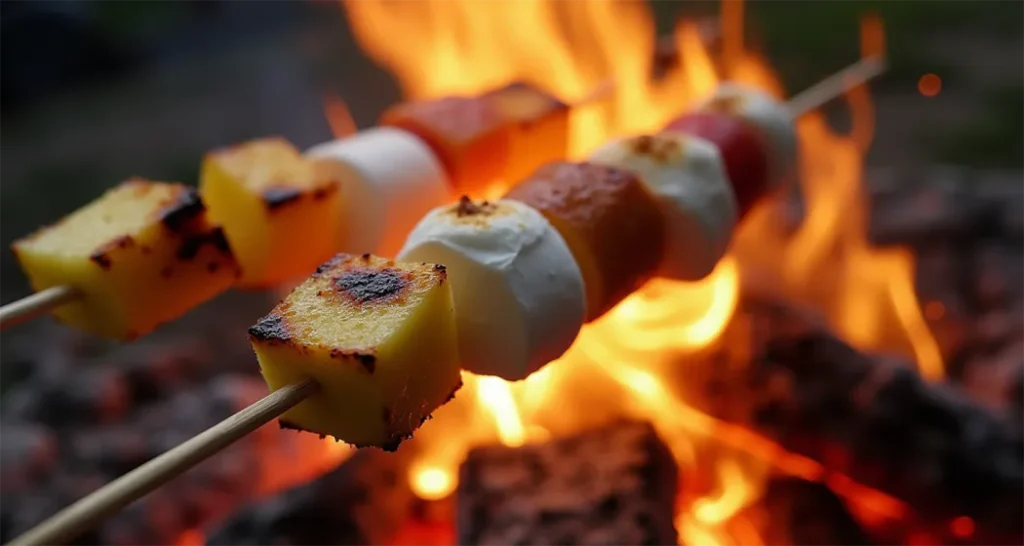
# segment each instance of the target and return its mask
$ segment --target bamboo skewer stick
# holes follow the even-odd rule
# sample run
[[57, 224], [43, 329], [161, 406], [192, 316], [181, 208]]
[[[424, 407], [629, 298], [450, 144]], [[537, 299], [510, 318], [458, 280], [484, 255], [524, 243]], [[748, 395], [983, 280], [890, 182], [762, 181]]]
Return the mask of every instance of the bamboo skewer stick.
[[888, 65], [882, 56], [874, 56], [865, 58], [830, 76], [789, 99], [787, 105], [793, 118], [798, 118], [811, 112], [821, 107], [849, 91], [884, 73]]
[[73, 287], [62, 285], [49, 288], [3, 306], [0, 310], [0, 330], [4, 329], [38, 317], [56, 308], [77, 298], [80, 294]]
[[[280, 415], [320, 389], [316, 381], [309, 380], [277, 390], [267, 396], [184, 443], [153, 459], [82, 499], [14, 540], [11, 545], [30, 545], [63, 544], [89, 529], [97, 523], [216, 453]], [[797, 95], [787, 103], [794, 117], [798, 117], [837, 97], [879, 75], [884, 71], [885, 65], [881, 58], [870, 58], [858, 62], [820, 83]], [[64, 289], [64, 298], [71, 298], [75, 292]], [[36, 296], [42, 296], [48, 292], [43, 291]], [[4, 306], [5, 318], [7, 308], [13, 305]], [[15, 303], [20, 304], [31, 298]]]

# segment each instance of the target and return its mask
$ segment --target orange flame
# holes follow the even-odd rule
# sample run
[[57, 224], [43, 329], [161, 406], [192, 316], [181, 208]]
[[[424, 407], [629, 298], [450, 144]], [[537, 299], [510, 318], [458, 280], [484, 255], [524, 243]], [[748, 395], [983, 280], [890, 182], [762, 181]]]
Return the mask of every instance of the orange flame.
[[[866, 204], [861, 189], [862, 159], [873, 133], [873, 111], [867, 91], [862, 87], [848, 97], [855, 124], [849, 135], [834, 134], [820, 115], [810, 115], [797, 122], [802, 144], [801, 186], [808, 213], [794, 234], [782, 224], [779, 201], [760, 205], [739, 229], [730, 255], [704, 281], [689, 283], [654, 280], [600, 320], [585, 327], [573, 347], [562, 358], [517, 384], [464, 373], [465, 389], [417, 434], [417, 458], [410, 468], [410, 484], [423, 499], [443, 498], [457, 487], [457, 468], [471, 446], [492, 441], [514, 446], [570, 431], [614, 415], [637, 415], [654, 421], [683, 467], [693, 464], [707, 438], [772, 454], [773, 463], [803, 477], [826, 478], [813, 462], [787, 454], [692, 408], [668, 387], [666, 370], [715, 345], [736, 314], [741, 284], [773, 286], [785, 298], [823, 310], [838, 333], [862, 349], [900, 350], [915, 358], [925, 376], [937, 380], [944, 372], [940, 353], [923, 319], [913, 288], [913, 257], [900, 249], [872, 249], [865, 238]], [[655, 45], [654, 25], [647, 4], [623, 1], [558, 2], [553, 0], [430, 1], [342, 0], [355, 35], [365, 52], [396, 76], [407, 98], [434, 98], [450, 94], [475, 94], [515, 81], [530, 81], [572, 104], [592, 95], [595, 89], [610, 89], [609, 97], [574, 109], [570, 125], [570, 158], [579, 158], [612, 136], [655, 131], [726, 78], [755, 85], [781, 97], [784, 91], [769, 64], [743, 47], [743, 4], [738, 0], [725, 0], [722, 11], [724, 59], [717, 59], [702, 42], [696, 24], [681, 21], [673, 35], [683, 64], [655, 81], [650, 76], [650, 61]], [[714, 488], [684, 503], [677, 519], [688, 544], [760, 543], [750, 525], [725, 526], [759, 495], [765, 468], [737, 455], [716, 455]], [[885, 46], [879, 20], [867, 18], [862, 29], [862, 51], [875, 55]], [[902, 507], [879, 496], [871, 504], [893, 513]], [[852, 484], [829, 481], [836, 490], [851, 490]], [[499, 196], [512, 180], [490, 190]]]

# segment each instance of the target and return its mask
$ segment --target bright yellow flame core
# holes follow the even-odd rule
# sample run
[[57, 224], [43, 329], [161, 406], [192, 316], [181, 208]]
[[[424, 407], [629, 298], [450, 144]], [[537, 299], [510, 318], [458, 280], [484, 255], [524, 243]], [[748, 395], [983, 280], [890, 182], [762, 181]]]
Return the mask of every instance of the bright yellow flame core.
[[[667, 385], [669, 371], [685, 363], [685, 357], [714, 347], [736, 312], [741, 283], [769, 287], [779, 296], [821, 309], [844, 338], [861, 348], [899, 350], [915, 357], [926, 377], [939, 378], [943, 372], [941, 357], [921, 314], [913, 289], [913, 258], [904, 251], [871, 249], [865, 238], [866, 208], [860, 186], [863, 154], [871, 139], [874, 112], [864, 89], [849, 96], [855, 126], [849, 135], [835, 134], [818, 115], [805, 116], [797, 125], [802, 142], [801, 188], [806, 202], [807, 217], [795, 231], [784, 226], [781, 201], [764, 203], [752, 212], [736, 235], [731, 253], [707, 279], [693, 283], [654, 280], [598, 321], [585, 327], [568, 354], [522, 382], [513, 383], [464, 373], [465, 389], [417, 434], [418, 456], [410, 471], [412, 487], [424, 498], [442, 498], [457, 486], [457, 468], [470, 446], [498, 441], [513, 446], [571, 431], [616, 415], [629, 414], [653, 420], [683, 466], [693, 463], [696, 446], [707, 436], [726, 437], [725, 426], [683, 402]], [[610, 137], [658, 130], [696, 98], [711, 92], [722, 78], [756, 85], [778, 96], [785, 96], [769, 65], [743, 48], [742, 5], [732, 1], [723, 12], [721, 29], [726, 59], [712, 57], [693, 23], [682, 22], [673, 37], [683, 63], [656, 81], [649, 76], [655, 41], [652, 17], [645, 3], [604, 0], [558, 2], [553, 0], [429, 1], [354, 0], [343, 3], [358, 42], [369, 55], [396, 75], [407, 97], [421, 99], [453, 94], [473, 94], [515, 81], [530, 81], [570, 103], [589, 96], [595, 88], [615, 86], [609, 98], [574, 110], [570, 130], [570, 156], [578, 159]], [[764, 468], [719, 455], [715, 490], [684, 506], [678, 521], [685, 524], [682, 539], [692, 544], [753, 543], [760, 539], [748, 532], [727, 534], [720, 527], [759, 494]], [[876, 53], [882, 42], [880, 24], [872, 18], [864, 28], [865, 50]], [[791, 471], [806, 475], [818, 472], [808, 462], [790, 465]], [[500, 196], [505, 186], [488, 189], [487, 197]]]

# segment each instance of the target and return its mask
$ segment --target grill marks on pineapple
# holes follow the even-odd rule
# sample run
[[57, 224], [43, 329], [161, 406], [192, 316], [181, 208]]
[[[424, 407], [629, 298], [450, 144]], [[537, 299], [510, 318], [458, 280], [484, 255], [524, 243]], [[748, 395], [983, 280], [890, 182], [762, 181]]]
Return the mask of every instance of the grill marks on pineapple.
[[391, 302], [401, 298], [411, 285], [411, 274], [392, 268], [377, 269], [356, 267], [344, 272], [333, 279], [333, 285], [339, 293], [348, 297], [358, 304]]
[[204, 245], [212, 245], [219, 252], [227, 256], [231, 256], [231, 249], [223, 228], [219, 227], [213, 227], [205, 232], [192, 234], [186, 237], [182, 242], [177, 253], [178, 260], [189, 260], [193, 259]]
[[196, 221], [205, 221], [206, 206], [202, 201], [197, 190], [193, 188], [183, 188], [175, 199], [171, 200], [159, 213], [159, 221], [173, 233], [179, 233], [191, 231]]
[[[234, 256], [222, 227], [213, 225], [208, 220], [206, 207], [196, 189], [183, 187], [181, 192], [169, 201], [159, 212], [158, 217], [161, 224], [173, 234], [181, 238], [175, 257], [182, 262], [194, 259], [200, 252], [204, 246], [210, 245], [220, 254], [219, 258], [206, 264], [206, 270], [214, 274], [224, 265], [234, 265]], [[161, 273], [166, 277], [173, 276], [173, 269], [168, 267]], [[236, 276], [241, 276], [241, 271], [236, 266]]]
[[88, 258], [105, 270], [109, 270], [112, 266], [113, 262], [110, 256], [111, 252], [117, 249], [124, 249], [135, 245], [135, 241], [130, 235], [124, 235], [107, 242], [96, 249]]
[[262, 191], [262, 196], [264, 203], [268, 209], [272, 211], [283, 206], [296, 201], [302, 197], [303, 193], [301, 189], [295, 187], [281, 186], [272, 186]]
[[[289, 307], [287, 303], [282, 303], [269, 314], [260, 319], [257, 323], [248, 329], [250, 341], [261, 342], [273, 345], [278, 344], [286, 344], [303, 349], [303, 345], [295, 343], [295, 336], [287, 317], [289, 313]], [[371, 375], [375, 373], [377, 357], [373, 348], [358, 350], [335, 348], [328, 349], [328, 355], [333, 359], [357, 365], [366, 372]], [[308, 346], [305, 350], [309, 350]]]
[[272, 344], [279, 343], [290, 343], [292, 340], [292, 335], [288, 324], [284, 317], [279, 314], [275, 311], [263, 317], [254, 325], [249, 328], [248, 333], [251, 340], [265, 342]]
[[311, 188], [298, 186], [285, 182], [271, 185], [261, 192], [261, 196], [268, 211], [272, 212], [289, 204], [297, 202], [307, 195], [314, 201], [319, 201], [335, 193], [341, 185], [336, 179], [322, 182]]
[[[382, 413], [382, 417], [386, 427], [389, 431], [389, 439], [380, 448], [387, 452], [392, 452], [396, 451], [402, 442], [413, 438], [414, 432], [405, 433], [397, 432], [392, 429], [401, 428], [402, 423], [399, 422], [399, 417], [394, 414], [389, 408], [385, 407]], [[432, 412], [424, 412], [418, 422], [407, 428], [412, 431], [419, 430], [426, 421], [433, 418]], [[439, 406], [442, 406], [453, 400], [457, 392], [464, 386], [461, 377], [458, 383]], [[406, 421], [410, 421], [411, 415], [406, 414]], [[360, 448], [365, 446], [355, 445]], [[405, 423], [406, 426], [412, 423]]]
[[316, 268], [316, 269], [311, 276], [313, 278], [318, 278], [336, 267], [343, 262], [351, 258], [351, 256], [342, 253], [334, 256]]
[[337, 348], [333, 348], [329, 351], [329, 355], [332, 359], [343, 360], [355, 360], [365, 371], [371, 375], [375, 372], [376, 364], [376, 355], [371, 351], [347, 350]]

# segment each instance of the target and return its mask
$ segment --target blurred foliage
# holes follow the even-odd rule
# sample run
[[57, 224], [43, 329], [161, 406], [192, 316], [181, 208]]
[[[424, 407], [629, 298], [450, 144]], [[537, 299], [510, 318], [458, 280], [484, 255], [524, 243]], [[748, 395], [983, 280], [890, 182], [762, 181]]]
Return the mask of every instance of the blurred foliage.
[[[859, 19], [866, 14], [877, 14], [883, 22], [891, 68], [883, 84], [895, 86], [916, 80], [923, 72], [942, 73], [944, 79], [956, 76], [948, 61], [933, 55], [935, 42], [957, 38], [952, 33], [979, 31], [999, 35], [1020, 35], [1024, 19], [1024, 2], [967, 0], [911, 1], [880, 0], [753, 0], [745, 4], [748, 40], [753, 47], [766, 53], [778, 68], [788, 88], [798, 89], [813, 83], [823, 75], [847, 64], [859, 54]], [[718, 0], [654, 1], [652, 5], [658, 17], [660, 31], [667, 32], [676, 16], [684, 13], [689, 16], [715, 16], [721, 8]]]
[[1024, 151], [1024, 84], [997, 89], [984, 95], [985, 113], [957, 132], [951, 135], [946, 135], [932, 131], [922, 131], [921, 137], [938, 156], [945, 158], [950, 162], [967, 165], [980, 165], [988, 167], [1021, 168]]
[[110, 0], [94, 0], [89, 2], [90, 14], [98, 28], [110, 35], [131, 39], [137, 39], [172, 27], [186, 20], [191, 11], [191, 1], [179, 1], [160, 0], [139, 2]]
[[920, 141], [930, 153], [943, 161], [978, 167], [1021, 168], [1024, 164], [1024, 103], [1019, 76], [1006, 75], [1008, 81], [991, 90], [972, 80], [949, 59], [935, 54], [940, 44], [945, 46], [971, 34], [977, 34], [1018, 39], [1024, 29], [1024, 1], [1003, 1], [955, 0], [926, 2], [880, 0], [856, 0], [852, 1], [754, 1], [747, 4], [747, 19], [754, 25], [767, 53], [774, 59], [783, 59], [778, 68], [789, 89], [800, 89], [837, 66], [843, 66], [858, 54], [858, 26], [854, 23], [865, 13], [876, 13], [885, 27], [890, 70], [873, 88], [883, 92], [887, 89], [913, 89], [922, 74], [933, 73], [941, 75], [944, 87], [956, 86], [965, 92], [976, 94], [983, 112], [967, 126], [959, 129], [922, 127]]
[[[957, 162], [968, 166], [1021, 168], [1024, 164], [1024, 101], [1019, 74], [1006, 74], [998, 87], [990, 89], [983, 84], [969, 79], [963, 60], [943, 57], [935, 52], [950, 50], [949, 44], [974, 34], [1019, 41], [1024, 28], [1024, 1], [950, 0], [932, 1], [860, 0], [807, 1], [787, 0], [751, 0], [745, 4], [748, 46], [770, 57], [788, 90], [803, 89], [859, 56], [859, 19], [866, 14], [878, 14], [885, 29], [887, 54], [890, 67], [884, 78], [872, 84], [873, 90], [905, 92], [915, 88], [920, 76], [927, 73], [940, 74], [945, 88], [955, 87], [982, 106], [983, 114], [963, 129], [921, 127], [920, 143], [942, 162]], [[711, 0], [655, 1], [651, 4], [659, 17], [659, 31], [668, 32], [676, 15], [714, 16], [720, 11], [720, 2]]]

